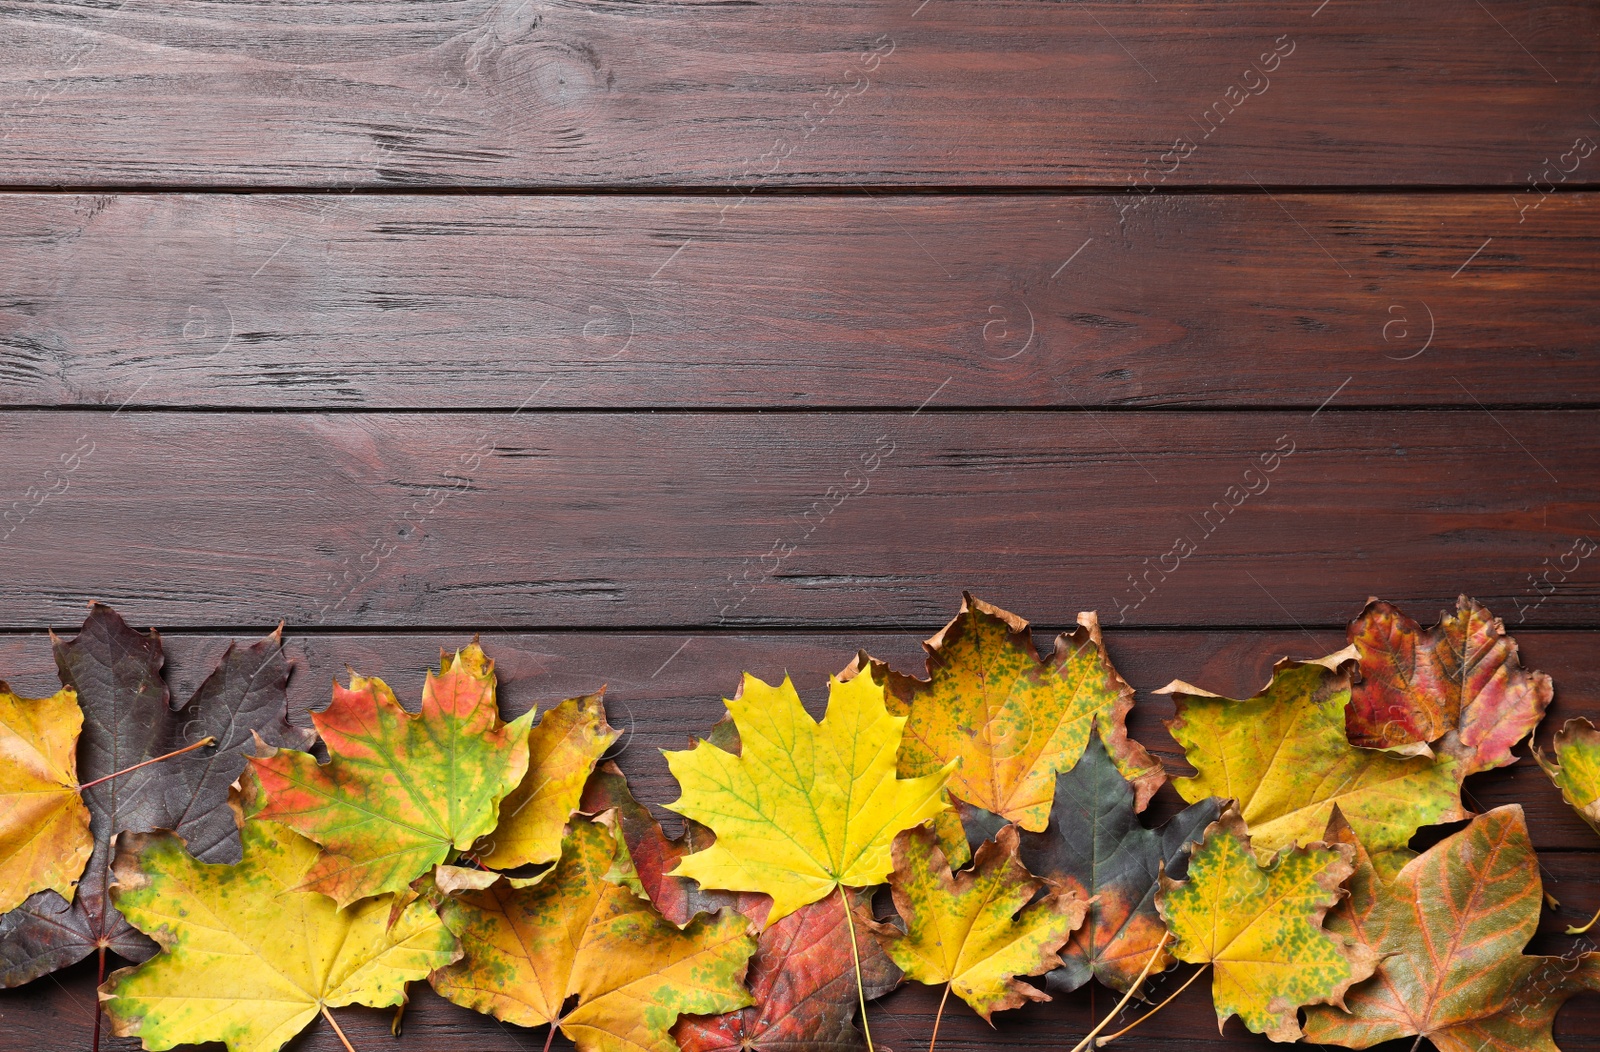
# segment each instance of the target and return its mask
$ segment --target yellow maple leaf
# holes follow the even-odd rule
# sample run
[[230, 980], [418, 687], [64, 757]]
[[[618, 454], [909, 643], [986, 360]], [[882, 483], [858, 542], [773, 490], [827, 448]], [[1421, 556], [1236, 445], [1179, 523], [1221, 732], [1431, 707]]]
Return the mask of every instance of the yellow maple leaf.
[[1053, 888], [1037, 901], [1031, 901], [1045, 883], [1032, 877], [1019, 861], [1019, 829], [1009, 824], [978, 848], [971, 868], [953, 875], [934, 834], [927, 830], [911, 830], [894, 842], [896, 868], [890, 879], [896, 906], [908, 930], [881, 940], [894, 962], [912, 979], [928, 985], [946, 984], [988, 1022], [993, 1011], [1018, 1007], [1028, 1001], [1049, 1001], [1049, 994], [1015, 979], [1019, 975], [1040, 975], [1062, 965], [1057, 952], [1083, 921], [1090, 902], [1073, 889]]
[[1298, 1007], [1315, 1004], [1342, 1005], [1346, 989], [1373, 974], [1379, 958], [1369, 947], [1323, 928], [1324, 915], [1343, 898], [1342, 886], [1353, 872], [1352, 848], [1318, 843], [1286, 850], [1259, 865], [1238, 810], [1230, 806], [1210, 828], [1190, 859], [1186, 881], [1162, 877], [1156, 904], [1176, 940], [1173, 955], [1183, 962], [1212, 965], [1214, 1006], [1220, 1028], [1234, 1014], [1253, 1032], [1266, 1034], [1275, 1041], [1299, 1041]]
[[1191, 804], [1210, 797], [1236, 800], [1258, 854], [1264, 857], [1284, 847], [1319, 840], [1336, 804], [1369, 850], [1376, 854], [1401, 851], [1420, 826], [1465, 818], [1453, 757], [1408, 757], [1349, 745], [1344, 718], [1351, 691], [1348, 663], [1355, 651], [1348, 649], [1315, 661], [1282, 660], [1274, 667], [1272, 681], [1252, 698], [1232, 701], [1177, 680], [1155, 693], [1173, 694], [1177, 714], [1166, 726], [1198, 774], [1173, 780], [1177, 792]]
[[275, 823], [250, 819], [242, 830], [243, 859], [234, 865], [207, 865], [188, 856], [174, 835], [135, 836], [125, 844], [116, 864], [115, 904], [132, 923], [161, 944], [163, 952], [143, 964], [113, 973], [101, 990], [116, 1035], [139, 1037], [148, 1050], [221, 1040], [233, 1052], [274, 1052], [321, 1013], [331, 1021], [327, 1008], [355, 1004], [387, 1006], [404, 1002], [406, 981], [419, 979], [460, 956], [453, 938], [427, 904], [416, 902], [397, 910], [394, 895], [365, 898], [343, 910], [325, 895], [299, 889], [318, 856], [318, 845]]
[[88, 810], [81, 799], [76, 768], [76, 745], [84, 718], [74, 690], [66, 687], [46, 699], [19, 698], [0, 680], [0, 913], [7, 913], [37, 891], [52, 889], [71, 902], [78, 880], [93, 849]]
[[883, 682], [872, 675], [859, 675], [846, 682], [832, 678], [827, 713], [819, 724], [805, 710], [789, 677], [776, 687], [746, 673], [738, 697], [724, 702], [742, 740], [740, 755], [701, 741], [689, 750], [664, 752], [682, 795], [667, 807], [712, 829], [718, 838], [712, 846], [684, 857], [671, 875], [690, 877], [708, 888], [768, 893], [774, 899], [767, 925], [840, 888], [881, 884], [893, 867], [891, 849], [894, 837], [903, 830], [926, 823], [946, 808], [942, 792], [955, 761], [923, 777], [900, 779], [895, 773], [905, 718], [888, 714]]
[[565, 825], [578, 806], [586, 781], [600, 758], [621, 733], [607, 724], [602, 692], [571, 698], [546, 712], [528, 734], [529, 767], [520, 785], [500, 802], [498, 826], [474, 848], [480, 862], [489, 868], [507, 870], [530, 864], [544, 864], [557, 860]]

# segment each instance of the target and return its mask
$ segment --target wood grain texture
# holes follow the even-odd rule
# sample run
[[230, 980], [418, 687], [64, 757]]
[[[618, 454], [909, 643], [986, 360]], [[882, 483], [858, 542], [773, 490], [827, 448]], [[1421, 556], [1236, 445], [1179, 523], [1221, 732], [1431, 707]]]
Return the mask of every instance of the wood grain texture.
[[[548, 186], [707, 186], [742, 193], [761, 187], [835, 185], [1140, 185], [1521, 184], [1592, 127], [1587, 116], [1600, 63], [1593, 41], [1600, 18], [1592, 4], [1499, 0], [1489, 6], [1437, 0], [1407, 4], [1212, 2], [1174, 7], [1124, 1], [1072, 5], [1016, 0], [979, 4], [822, 0], [782, 4], [557, 4], [518, 0], [84, 5], [28, 0], [6, 7], [0, 41], [0, 127], [11, 185]], [[1191, 140], [1179, 165], [1160, 159], [1181, 139]]]
[[969, 587], [1008, 607], [1099, 610], [1107, 625], [1342, 625], [1375, 586], [1404, 608], [1430, 609], [1464, 591], [1531, 625], [1600, 625], [1600, 570], [1581, 542], [1600, 534], [1600, 432], [1595, 411], [1496, 412], [1443, 412], [630, 414], [253, 414], [17, 411], [0, 414], [0, 493], [6, 494], [8, 572], [0, 580], [0, 622], [17, 627], [75, 623], [87, 596], [114, 603], [132, 620], [179, 626], [272, 622], [361, 627], [889, 626], [944, 620], [955, 588]]
[[1600, 403], [1600, 309], [1593, 295], [1592, 254], [1600, 223], [1595, 194], [1559, 195], [1519, 215], [1514, 195], [1180, 196], [1151, 200], [1128, 214], [1120, 197], [758, 198], [719, 226], [720, 203], [708, 198], [1, 194], [0, 405], [437, 408], [919, 406], [941, 381], [935, 406], [1318, 406], [1349, 376], [1337, 405], [1463, 404], [1463, 385], [1488, 404]]
[[[1425, 621], [1463, 590], [1489, 603], [1558, 688], [1542, 739], [1570, 715], [1600, 716], [1600, 557], [1600, 446], [1600, 312], [1592, 295], [1600, 164], [1600, 6], [1572, 1], [1358, 3], [793, 0], [789, 3], [440, 0], [16, 1], [0, 9], [0, 188], [0, 244], [0, 631], [0, 675], [26, 693], [55, 683], [45, 626], [70, 630], [93, 597], [166, 632], [174, 696], [187, 697], [227, 644], [287, 619], [300, 720], [349, 664], [414, 698], [433, 655], [483, 630], [509, 715], [606, 684], [621, 764], [649, 803], [674, 795], [660, 751], [711, 725], [740, 671], [794, 676], [810, 705], [858, 646], [909, 670], [966, 587], [1053, 630], [1098, 607], [1113, 659], [1140, 692], [1131, 731], [1181, 774], [1159, 687], [1175, 676], [1235, 697], [1261, 686], [1276, 656], [1327, 653], [1373, 590]], [[1527, 759], [1467, 782], [1470, 806], [1524, 805], [1551, 893], [1534, 951], [1569, 952], [1561, 927], [1600, 908], [1599, 844]], [[356, 1049], [533, 1050], [545, 1038], [450, 1006], [421, 987], [397, 1046], [387, 1011], [340, 1010]], [[82, 1049], [91, 1030], [95, 975], [89, 963], [0, 996], [0, 1052]], [[1005, 1015], [997, 1034], [960, 1005], [941, 1026], [941, 1050], [1067, 1049], [1112, 1003], [1094, 989]], [[1204, 982], [1124, 1043], [1131, 1051], [1266, 1049], [1235, 1022], [1218, 1036]], [[872, 1009], [880, 1050], [925, 1047], [939, 992], [910, 987]], [[1564, 1052], [1600, 1052], [1600, 997], [1572, 1001], [1556, 1028]], [[338, 1052], [321, 1020], [289, 1049]], [[1180, 806], [1167, 786], [1151, 815]]]
[[[393, 1011], [355, 1007], [336, 1010], [336, 1017], [357, 1051], [424, 1048], [432, 1052], [539, 1052], [547, 1032], [501, 1024], [444, 1001], [423, 984], [413, 986], [402, 1039], [396, 1043], [389, 1032]], [[962, 1004], [948, 1009], [940, 1025], [938, 1047], [945, 1052], [990, 1052], [997, 1048], [1064, 1052], [1112, 1008], [1116, 1000], [1111, 991], [1092, 985], [1071, 995], [996, 1016], [994, 1030]], [[34, 1050], [87, 1047], [80, 1038], [91, 1028], [95, 978], [92, 964], [84, 963], [26, 987], [0, 993], [0, 1012], [8, 1028], [3, 1047]], [[1200, 980], [1142, 1028], [1111, 1046], [1142, 1052], [1240, 1052], [1287, 1048], [1248, 1033], [1235, 1019], [1219, 1035], [1206, 980]], [[919, 1052], [926, 1049], [941, 991], [939, 987], [904, 986], [878, 1002], [869, 1002], [869, 1021], [880, 1052]], [[1600, 997], [1572, 999], [1557, 1019], [1556, 1036], [1562, 1052], [1596, 1052], [1600, 1047]], [[294, 1052], [341, 1052], [342, 1047], [326, 1022], [318, 1020], [286, 1048]], [[1190, 968], [1162, 975], [1152, 990], [1163, 998], [1189, 976]], [[111, 1039], [101, 1044], [107, 1052], [132, 1052], [140, 1047], [135, 1039]], [[1379, 1052], [1408, 1052], [1410, 1041], [1375, 1046]], [[551, 1048], [565, 1050], [574, 1047], [558, 1034]], [[1141, 1013], [1135, 1007], [1122, 1018], [1129, 1023]]]
[[[860, 646], [908, 671], [920, 669], [919, 632], [751, 633], [691, 637], [665, 633], [486, 633], [481, 642], [497, 663], [503, 709], [509, 715], [608, 683], [607, 704], [612, 720], [630, 731], [616, 755], [638, 793], [670, 825], [676, 820], [658, 806], [675, 793], [658, 749], [682, 747], [686, 736], [709, 727], [723, 710], [720, 700], [746, 668], [772, 681], [789, 672], [814, 712], [824, 696], [822, 684]], [[1169, 699], [1147, 693], [1175, 674], [1224, 693], [1245, 694], [1262, 684], [1278, 656], [1319, 654], [1338, 647], [1343, 634], [1329, 631], [1107, 631], [1107, 644], [1115, 664], [1140, 691], [1130, 728], [1176, 772], [1183, 768], [1175, 747], [1160, 725], [1172, 712]], [[1525, 758], [1512, 768], [1473, 777], [1467, 787], [1478, 809], [1519, 801], [1527, 810], [1547, 889], [1561, 899], [1560, 911], [1545, 911], [1534, 950], [1559, 954], [1574, 945], [1559, 929], [1600, 907], [1600, 890], [1593, 881], [1594, 833], [1567, 809], [1536, 767]], [[463, 633], [295, 635], [291, 624], [286, 636], [296, 664], [290, 703], [301, 720], [307, 706], [326, 704], [329, 681], [350, 665], [367, 674], [380, 674], [414, 705], [423, 673], [441, 647], [457, 648], [469, 637]], [[78, 1048], [73, 1039], [88, 1026], [94, 980], [92, 968], [79, 967], [15, 991], [0, 991], [1, 1048]], [[1002, 1016], [998, 1038], [970, 1013], [958, 1008], [941, 1025], [940, 1049], [1063, 1049], [1063, 1037], [1081, 1035], [1113, 1002], [1102, 988]], [[1593, 699], [1600, 695], [1599, 636], [1594, 632], [1518, 631], [1525, 662], [1553, 674], [1558, 696], [1541, 738], [1570, 715], [1600, 716]], [[536, 1050], [545, 1035], [493, 1023], [441, 1001], [419, 987], [407, 1016], [405, 1041], [431, 1050]], [[1127, 1042], [1129, 1048], [1149, 1050], [1271, 1048], [1233, 1024], [1218, 1036], [1202, 981]], [[931, 1028], [938, 991], [910, 986], [873, 1007], [872, 1024], [881, 1047], [921, 1049]], [[19, 689], [43, 690], [54, 680], [47, 638], [37, 635], [0, 637], [0, 673]], [[168, 634], [164, 638], [174, 694], [183, 697], [227, 645], [223, 634]], [[1600, 998], [1574, 1000], [1561, 1017], [1557, 1035], [1565, 1052], [1600, 1050]], [[389, 1013], [350, 1008], [338, 1014], [358, 1049], [387, 1048]], [[338, 1052], [333, 1033], [319, 1024], [291, 1048]], [[1169, 786], [1152, 805], [1151, 820], [1158, 820], [1180, 806]], [[1041, 639], [1069, 618], [1039, 617]], [[1187, 973], [1174, 973], [1157, 990], [1171, 990]], [[113, 1042], [107, 1048], [133, 1049], [135, 1042]]]

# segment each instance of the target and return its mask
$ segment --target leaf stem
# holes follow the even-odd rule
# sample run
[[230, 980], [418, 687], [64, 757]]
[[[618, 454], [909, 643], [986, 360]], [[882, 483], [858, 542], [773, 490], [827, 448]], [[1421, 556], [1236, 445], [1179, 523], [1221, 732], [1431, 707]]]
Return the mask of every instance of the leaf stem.
[[350, 1042], [334, 1018], [329, 1011], [325, 1004], [320, 1006], [321, 1013], [323, 1016], [332, 1027], [336, 1035], [347, 1052], [355, 1052]]
[[93, 1052], [99, 1052], [100, 1042], [102, 1013], [98, 987], [105, 982], [106, 948], [103, 944], [98, 947], [98, 970], [96, 988], [95, 1015], [94, 1021], [92, 1047]]
[[1585, 924], [1581, 926], [1571, 926], [1565, 929], [1565, 933], [1569, 935], [1578, 935], [1586, 933], [1600, 921], [1600, 911], [1596, 911], [1598, 912]]
[[945, 989], [940, 1001], [933, 1025], [929, 1048], [929, 1052], [934, 1052], [938, 1032], [943, 1013], [951, 988], [951, 984], [947, 982]]
[[843, 885], [839, 885], [838, 889], [850, 937], [861, 1016], [861, 1022], [868, 1052], [875, 1052], [870, 1033], [870, 1028], [868, 1022], [860, 960], [852, 914]]
[[209, 736], [186, 747], [141, 762], [78, 786], [80, 792], [88, 789], [146, 766], [157, 763], [214, 743], [216, 738]]
[[1123, 1009], [1131, 999], [1135, 996], [1171, 937], [1171, 931], [1166, 931], [1147, 961], [1137, 978], [1114, 1008], [1070, 1051], [1081, 1052], [1095, 1044], [1095, 1039]]
[[1167, 1004], [1181, 994], [1208, 969], [1209, 964], [1201, 967], [1174, 992], [1149, 1011], [1123, 1029], [1098, 1040], [1095, 1047], [1102, 1047], [1136, 1027], [1163, 1008]]
[[557, 1022], [553, 1018], [549, 1025], [549, 1032], [543, 1047], [543, 1052], [549, 1052], [552, 1046], [553, 1041], [557, 1028]]

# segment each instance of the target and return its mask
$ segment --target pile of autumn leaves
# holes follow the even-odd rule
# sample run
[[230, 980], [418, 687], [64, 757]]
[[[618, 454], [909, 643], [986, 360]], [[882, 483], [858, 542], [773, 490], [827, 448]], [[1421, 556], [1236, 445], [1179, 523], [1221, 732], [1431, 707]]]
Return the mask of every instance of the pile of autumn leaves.
[[[1171, 732], [1198, 773], [1174, 782], [1189, 807], [1157, 830], [1137, 818], [1166, 775], [1124, 728], [1134, 693], [1109, 662], [1092, 613], [1041, 660], [1023, 619], [968, 597], [958, 617], [928, 643], [927, 679], [910, 678], [862, 654], [831, 683], [826, 717], [812, 720], [788, 679], [776, 687], [749, 676], [708, 739], [666, 757], [680, 787], [685, 836], [669, 840], [604, 755], [616, 738], [597, 693], [503, 723], [491, 663], [475, 643], [441, 662], [413, 715], [381, 680], [353, 675], [307, 732], [285, 720], [286, 663], [277, 634], [229, 653], [184, 706], [169, 703], [159, 637], [133, 632], [110, 608], [95, 606], [78, 637], [54, 645], [64, 689], [42, 700], [0, 691], [0, 980], [13, 987], [99, 951], [143, 963], [111, 973], [100, 993], [113, 1029], [154, 1049], [221, 1040], [234, 1052], [274, 1051], [333, 1006], [404, 1004], [408, 982], [426, 980], [447, 999], [513, 1024], [559, 1028], [583, 1050], [856, 1049], [855, 1010], [907, 978], [951, 991], [984, 1016], [1097, 980], [1126, 994], [1177, 961], [1210, 967], [1218, 1024], [1237, 1014], [1253, 1032], [1358, 1048], [1417, 1034], [1452, 1050], [1551, 1049], [1554, 1014], [1573, 992], [1600, 987], [1600, 955], [1524, 956], [1542, 904], [1538, 868], [1518, 806], [1472, 817], [1460, 800], [1464, 776], [1510, 763], [1551, 702], [1549, 677], [1524, 670], [1500, 621], [1466, 598], [1433, 630], [1374, 600], [1350, 628], [1351, 647], [1316, 662], [1283, 661], [1258, 696], [1234, 701], [1176, 682]], [[1543, 763], [1572, 806], [1600, 822], [1600, 733], [1574, 720]], [[1472, 820], [1421, 854], [1406, 846], [1424, 825]], [[887, 881], [898, 917], [874, 919], [872, 890]]]

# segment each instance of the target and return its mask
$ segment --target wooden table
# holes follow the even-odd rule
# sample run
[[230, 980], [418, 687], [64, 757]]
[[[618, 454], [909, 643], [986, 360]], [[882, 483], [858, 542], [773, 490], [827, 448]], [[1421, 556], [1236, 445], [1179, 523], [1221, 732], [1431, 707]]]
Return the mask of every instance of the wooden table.
[[[621, 762], [646, 800], [673, 795], [659, 749], [709, 726], [741, 671], [793, 675], [810, 702], [859, 646], [913, 670], [924, 637], [955, 612], [963, 588], [1055, 630], [1098, 608], [1114, 660], [1141, 691], [1135, 734], [1181, 770], [1154, 688], [1177, 676], [1236, 697], [1260, 686], [1276, 656], [1327, 653], [1372, 592], [1425, 619], [1466, 591], [1505, 617], [1530, 664], [1555, 676], [1558, 699], [1542, 735], [1571, 715], [1600, 713], [1600, 560], [1561, 570], [1582, 538], [1600, 538], [1600, 307], [1596, 300], [1600, 6], [1525, 0], [1191, 4], [802, 0], [773, 5], [502, 0], [249, 4], [19, 0], [0, 13], [0, 506], [10, 508], [0, 566], [0, 673], [22, 691], [53, 683], [46, 629], [70, 630], [93, 597], [164, 633], [180, 695], [229, 640], [288, 622], [297, 709], [322, 704], [345, 665], [387, 677], [406, 696], [437, 652], [483, 633], [511, 713], [608, 684], [612, 720], [631, 731]], [[1475, 805], [1524, 804], [1559, 911], [1547, 913], [1538, 951], [1569, 949], [1559, 929], [1600, 907], [1597, 842], [1529, 761], [1467, 784]], [[394, 1046], [384, 1011], [344, 1011], [358, 1049], [515, 1050], [544, 1040], [447, 1005], [422, 988]], [[82, 966], [0, 996], [0, 1050], [82, 1048], [94, 975]], [[941, 1049], [1066, 1049], [1112, 1002], [1103, 989], [1005, 1015], [994, 1033], [963, 1008], [944, 1023]], [[1265, 1047], [1233, 1022], [1219, 1038], [1202, 983], [1126, 1044], [1134, 1050]], [[906, 1052], [926, 1042], [936, 994], [903, 988], [872, 1011], [879, 1043]], [[1557, 1028], [1564, 1050], [1600, 1049], [1600, 999], [1571, 1004]], [[1270, 450], [1291, 450], [1264, 482], [1243, 472]], [[320, 1022], [292, 1048], [336, 1049]]]

